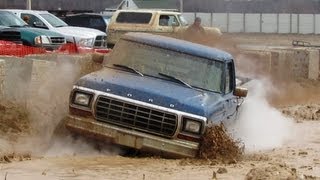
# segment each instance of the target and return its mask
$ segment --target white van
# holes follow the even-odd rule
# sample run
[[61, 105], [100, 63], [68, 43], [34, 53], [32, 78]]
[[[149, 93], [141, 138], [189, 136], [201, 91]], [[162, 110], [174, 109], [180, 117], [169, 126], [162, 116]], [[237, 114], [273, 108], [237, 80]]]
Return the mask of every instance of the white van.
[[81, 27], [69, 26], [63, 21], [57, 17], [47, 11], [20, 10], [15, 10], [7, 9], [4, 11], [9, 11], [14, 13], [16, 15], [21, 18], [28, 17], [29, 21], [28, 24], [32, 27], [47, 29], [57, 32], [65, 36], [67, 42], [76, 43], [82, 46], [94, 48], [107, 48], [107, 37], [106, 33], [95, 29]]

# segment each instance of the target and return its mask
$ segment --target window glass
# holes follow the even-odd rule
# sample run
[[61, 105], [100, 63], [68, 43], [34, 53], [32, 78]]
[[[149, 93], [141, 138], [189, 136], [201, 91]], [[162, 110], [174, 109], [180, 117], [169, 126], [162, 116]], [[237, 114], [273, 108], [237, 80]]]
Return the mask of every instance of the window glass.
[[228, 63], [227, 67], [226, 76], [225, 92], [228, 93], [232, 92], [233, 90], [233, 65], [232, 63]]
[[187, 83], [196, 88], [222, 93], [223, 87], [221, 85], [224, 63], [222, 62], [203, 58], [165, 49], [124, 40], [120, 40], [113, 51], [110, 58], [105, 66], [112, 67], [112, 64], [119, 64], [132, 67], [144, 74], [157, 78], [166, 79], [158, 73], [161, 73], [173, 76]]
[[60, 19], [55, 16], [51, 14], [40, 14], [40, 16], [46, 20], [51, 26], [56, 27], [63, 27], [68, 25]]
[[8, 12], [1, 11], [0, 14], [0, 25], [3, 26], [15, 27], [16, 26], [24, 26], [27, 24], [23, 22], [24, 21], [12, 13]]
[[104, 26], [105, 25], [104, 20], [100, 17], [90, 17], [89, 20], [90, 27], [97, 27]]
[[26, 17], [29, 17], [29, 21], [27, 22], [30, 26], [34, 26], [34, 24], [38, 24], [36, 25], [41, 26], [46, 27], [46, 26], [39, 18], [34, 15], [26, 13], [21, 13], [21, 17], [22, 19]]
[[152, 15], [151, 13], [146, 13], [128, 12], [120, 12], [117, 18], [116, 17], [116, 22], [121, 23], [131, 23], [144, 24], [148, 24], [150, 22]]
[[173, 15], [160, 15], [159, 20], [159, 25], [162, 26], [178, 26], [179, 24], [176, 17]]

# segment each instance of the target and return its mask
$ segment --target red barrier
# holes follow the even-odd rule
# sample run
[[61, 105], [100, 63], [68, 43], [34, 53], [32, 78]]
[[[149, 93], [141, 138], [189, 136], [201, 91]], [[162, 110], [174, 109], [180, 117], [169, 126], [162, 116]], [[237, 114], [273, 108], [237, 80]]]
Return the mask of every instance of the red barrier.
[[1, 41], [0, 39], [0, 55], [16, 56], [21, 57], [32, 54], [39, 54], [54, 53], [75, 54], [93, 53], [95, 52], [105, 54], [110, 52], [112, 50], [108, 49], [97, 49], [84, 47], [80, 47], [75, 44], [69, 43], [63, 45], [58, 48], [57, 50], [53, 51], [46, 51], [44, 48], [27, 46], [21, 44], [17, 44], [12, 42], [6, 41]]
[[43, 54], [47, 52], [45, 49], [41, 48], [26, 46], [25, 46], [21, 44], [17, 44], [12, 42], [4, 41], [0, 40], [0, 55], [16, 56], [21, 57], [31, 54]]
[[67, 44], [60, 46], [60, 48], [56, 51], [58, 52], [71, 54], [86, 53], [94, 53], [94, 52], [106, 54], [110, 52], [112, 50], [108, 49], [97, 49], [85, 47], [78, 46], [74, 44], [70, 43], [67, 43]]

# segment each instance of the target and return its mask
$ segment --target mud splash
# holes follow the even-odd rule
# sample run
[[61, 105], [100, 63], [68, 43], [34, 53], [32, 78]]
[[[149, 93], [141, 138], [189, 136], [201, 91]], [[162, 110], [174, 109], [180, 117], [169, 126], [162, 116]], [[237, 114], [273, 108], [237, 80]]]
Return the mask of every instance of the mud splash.
[[0, 105], [0, 135], [2, 138], [9, 139], [12, 141], [17, 141], [18, 137], [24, 134], [30, 134], [31, 131], [30, 124], [29, 114], [24, 106], [15, 104], [11, 102], [2, 102]]
[[240, 140], [236, 140], [230, 136], [223, 124], [219, 124], [221, 125], [216, 125], [206, 129], [206, 131], [204, 135], [201, 140], [199, 153], [199, 157], [201, 158], [214, 160], [218, 160], [223, 162], [230, 161], [238, 161], [241, 157], [244, 151], [244, 147]]

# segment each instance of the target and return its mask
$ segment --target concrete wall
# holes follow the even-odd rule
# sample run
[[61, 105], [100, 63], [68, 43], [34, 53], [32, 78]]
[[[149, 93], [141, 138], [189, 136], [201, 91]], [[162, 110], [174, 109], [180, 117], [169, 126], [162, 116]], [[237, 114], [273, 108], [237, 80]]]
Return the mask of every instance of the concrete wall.
[[0, 98], [28, 105], [29, 100], [33, 99], [39, 95], [39, 93], [46, 93], [50, 87], [54, 91], [59, 91], [60, 86], [65, 88], [66, 83], [71, 88], [73, 83], [80, 77], [84, 75], [102, 68], [102, 64], [93, 61], [94, 56], [90, 54], [86, 55], [63, 55], [54, 54], [50, 55], [36, 55], [26, 56], [25, 58], [21, 58], [6, 56], [0, 56]]
[[[311, 48], [290, 48], [282, 47], [284, 48], [276, 47], [267, 47], [269, 46], [259, 47], [251, 45], [239, 46], [239, 49], [249, 58], [245, 58], [241, 57], [241, 59], [246, 59], [250, 63], [245, 62], [242, 68], [254, 74], [260, 74], [267, 73], [273, 76], [279, 78], [288, 79], [298, 79], [300, 78], [317, 80], [319, 77], [320, 68], [319, 65], [320, 61], [319, 54], [319, 49]], [[238, 66], [241, 67], [241, 62], [237, 62]], [[249, 63], [251, 66], [248, 66]]]
[[5, 74], [6, 74], [5, 71], [5, 60], [1, 59], [0, 60], [0, 99], [3, 99], [4, 95], [4, 88]]
[[222, 32], [226, 32], [235, 33], [239, 32], [258, 33], [289, 33], [312, 34], [320, 34], [320, 14], [276, 14], [244, 13], [183, 13], [189, 23], [192, 23], [195, 17], [198, 16], [202, 18], [202, 22], [204, 26], [212, 26], [219, 27]]

